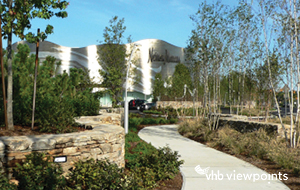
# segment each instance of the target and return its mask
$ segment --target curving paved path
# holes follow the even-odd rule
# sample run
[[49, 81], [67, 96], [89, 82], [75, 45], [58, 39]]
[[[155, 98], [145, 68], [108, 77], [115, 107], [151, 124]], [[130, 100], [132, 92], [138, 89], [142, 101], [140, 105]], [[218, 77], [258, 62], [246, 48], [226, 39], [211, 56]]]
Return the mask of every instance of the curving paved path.
[[[208, 147], [200, 143], [191, 140], [180, 135], [177, 131], [178, 125], [163, 125], [157, 126], [147, 127], [141, 130], [138, 135], [145, 141], [150, 143], [156, 147], [163, 147], [167, 145], [174, 151], [178, 151], [185, 163], [181, 167], [181, 172], [183, 176], [184, 182], [182, 189], [185, 190], [241, 190], [239, 189], [248, 190], [283, 190], [290, 189], [281, 182], [282, 181], [276, 179], [288, 177], [278, 173], [272, 176], [264, 171], [244, 161], [232, 156]], [[198, 166], [196, 170], [200, 173], [196, 173], [195, 167]]]

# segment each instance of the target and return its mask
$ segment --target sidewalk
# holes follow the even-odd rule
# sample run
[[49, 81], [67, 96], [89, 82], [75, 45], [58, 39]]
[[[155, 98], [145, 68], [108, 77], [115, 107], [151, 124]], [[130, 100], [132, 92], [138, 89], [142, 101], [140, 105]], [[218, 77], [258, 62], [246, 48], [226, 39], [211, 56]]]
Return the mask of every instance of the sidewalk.
[[[244, 161], [230, 155], [221, 152], [200, 143], [191, 140], [180, 135], [177, 131], [177, 125], [164, 125], [160, 126], [147, 127], [141, 130], [138, 135], [147, 142], [151, 142], [152, 145], [156, 147], [163, 147], [167, 145], [174, 151], [178, 151], [181, 156], [180, 159], [184, 159], [184, 164], [180, 167], [184, 182], [182, 189], [187, 190], [241, 190], [239, 189], [248, 190], [284, 190], [289, 188], [280, 181], [275, 179], [277, 176], [278, 180], [280, 173], [273, 177], [273, 181], [271, 175], [260, 169]], [[200, 170], [198, 166], [198, 174], [195, 170], [195, 167], [200, 165]], [[279, 177], [284, 180], [283, 174]], [[208, 168], [206, 175], [204, 169]]]

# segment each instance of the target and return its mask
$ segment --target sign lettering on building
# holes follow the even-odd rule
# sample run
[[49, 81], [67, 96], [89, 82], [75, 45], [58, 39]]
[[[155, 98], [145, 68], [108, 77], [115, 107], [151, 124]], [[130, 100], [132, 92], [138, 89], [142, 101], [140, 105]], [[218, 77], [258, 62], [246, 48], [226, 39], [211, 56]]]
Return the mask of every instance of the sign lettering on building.
[[180, 61], [180, 57], [178, 56], [171, 56], [166, 48], [165, 53], [164, 55], [160, 54], [157, 52], [152, 49], [154, 48], [149, 48], [149, 56], [148, 63], [151, 62], [172, 62], [179, 63]]

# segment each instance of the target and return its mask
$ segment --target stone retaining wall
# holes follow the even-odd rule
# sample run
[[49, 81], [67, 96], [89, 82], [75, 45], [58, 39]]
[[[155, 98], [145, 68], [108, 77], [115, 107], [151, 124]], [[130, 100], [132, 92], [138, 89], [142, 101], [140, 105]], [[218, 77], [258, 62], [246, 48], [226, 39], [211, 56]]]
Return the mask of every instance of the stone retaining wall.
[[[171, 107], [176, 109], [181, 108], [193, 108], [193, 101], [157, 101], [156, 104], [157, 108], [160, 107], [162, 108]], [[200, 102], [195, 102], [195, 107], [201, 107], [202, 105], [202, 103]]]
[[32, 136], [10, 136], [0, 137], [0, 166], [3, 168], [2, 173], [6, 168], [9, 173], [9, 177], [11, 177], [12, 168], [16, 166], [16, 163], [19, 163], [25, 160], [25, 156], [34, 151], [40, 152], [44, 152], [53, 158], [59, 156], [67, 156], [67, 162], [63, 163], [60, 163], [65, 173], [70, 169], [77, 160], [86, 160], [91, 158], [95, 159], [102, 159], [107, 158], [121, 167], [125, 166], [124, 156], [125, 154], [125, 135], [123, 127], [120, 126], [120, 118], [119, 114], [108, 114], [99, 116], [76, 118], [77, 122], [91, 126], [93, 130], [88, 130], [80, 132], [61, 134], [38, 135]]
[[[219, 127], [223, 127], [226, 125], [228, 125], [238, 131], [243, 133], [246, 132], [251, 132], [259, 130], [261, 128], [266, 129], [264, 130], [268, 133], [276, 133], [281, 137], [285, 137], [284, 133], [284, 129], [282, 127], [280, 123], [269, 123], [254, 121], [249, 121], [242, 116], [243, 117], [222, 117], [221, 115], [219, 122]], [[284, 124], [285, 129], [287, 130], [287, 135], [289, 139], [290, 129], [290, 125], [288, 125]]]
[[100, 109], [100, 112], [99, 113], [103, 115], [113, 115], [112, 119], [116, 118], [115, 121], [116, 120], [120, 121], [119, 125], [124, 126], [124, 108], [108, 108], [104, 109]]

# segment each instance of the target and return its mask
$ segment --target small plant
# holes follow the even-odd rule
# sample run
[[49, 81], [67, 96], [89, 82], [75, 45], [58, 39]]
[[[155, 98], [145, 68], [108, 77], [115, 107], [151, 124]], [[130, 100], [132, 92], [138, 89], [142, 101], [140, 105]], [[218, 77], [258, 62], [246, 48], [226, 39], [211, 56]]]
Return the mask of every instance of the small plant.
[[142, 123], [143, 119], [144, 118], [137, 118], [133, 117], [135, 118], [130, 118], [129, 120], [129, 124], [130, 128], [136, 128]]
[[13, 184], [15, 183], [10, 183], [8, 179], [5, 175], [1, 174], [3, 175], [0, 175], [0, 189], [3, 190], [17, 190], [17, 185]]
[[92, 159], [85, 161], [79, 161], [75, 163], [75, 167], [71, 172], [68, 177], [67, 181], [69, 190], [74, 189], [80, 189], [84, 190], [89, 189], [108, 189], [112, 190], [117, 189], [135, 189], [132, 177], [125, 174], [124, 168], [119, 168], [115, 163], [111, 163], [107, 160], [96, 161]]
[[208, 124], [208, 120], [206, 119], [197, 119], [193, 120], [186, 120], [182, 122], [179, 126], [178, 130], [180, 134], [187, 137], [196, 138], [194, 137], [200, 138], [201, 142], [206, 142], [211, 140], [216, 137], [216, 132], [215, 130], [211, 130]]
[[161, 148], [156, 151], [151, 152], [147, 154], [142, 154], [138, 157], [136, 162], [138, 167], [145, 167], [150, 168], [154, 171], [155, 175], [155, 180], [157, 181], [165, 179], [172, 179], [179, 171], [179, 166], [183, 164], [183, 160], [179, 160], [179, 156], [177, 151], [173, 152], [172, 151], [169, 147], [163, 147], [165, 148]]
[[157, 185], [155, 178], [156, 174], [153, 170], [153, 169], [146, 167], [137, 167], [131, 170], [133, 174], [135, 183], [136, 183], [139, 188], [137, 189], [152, 189], [158, 186]]
[[143, 113], [147, 114], [151, 114], [162, 115], [162, 112], [157, 110], [144, 110]]
[[65, 186], [65, 178], [61, 175], [62, 171], [61, 167], [57, 164], [52, 162], [49, 156], [47, 156], [43, 153], [34, 152], [26, 156], [25, 162], [21, 165], [17, 163], [17, 167], [14, 170], [14, 176], [19, 182], [19, 189], [26, 190], [38, 189], [41, 190], [45, 189], [46, 190], [54, 190], [59, 188], [57, 187], [61, 187]]

